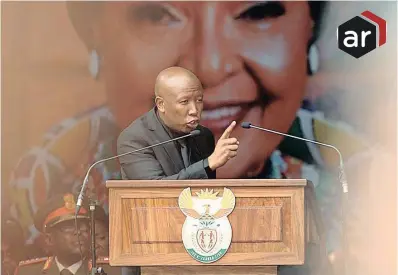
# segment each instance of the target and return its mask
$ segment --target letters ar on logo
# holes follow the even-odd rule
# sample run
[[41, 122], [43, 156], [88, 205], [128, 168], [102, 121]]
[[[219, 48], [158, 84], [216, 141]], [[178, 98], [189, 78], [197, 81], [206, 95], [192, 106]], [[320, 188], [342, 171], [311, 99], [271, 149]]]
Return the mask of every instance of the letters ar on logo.
[[364, 11], [361, 15], [353, 18], [340, 25], [337, 29], [337, 40], [339, 49], [356, 58], [359, 58], [370, 52], [376, 48], [385, 44], [387, 36], [387, 22], [382, 18], [369, 11]]

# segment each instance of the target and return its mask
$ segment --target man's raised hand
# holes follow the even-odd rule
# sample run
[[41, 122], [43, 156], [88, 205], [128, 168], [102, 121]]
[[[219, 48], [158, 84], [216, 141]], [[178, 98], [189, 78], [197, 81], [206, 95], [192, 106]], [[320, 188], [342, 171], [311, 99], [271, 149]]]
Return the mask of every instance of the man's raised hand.
[[233, 158], [237, 155], [237, 151], [239, 146], [239, 141], [235, 138], [231, 138], [230, 135], [236, 125], [236, 121], [233, 121], [224, 132], [217, 142], [215, 149], [212, 155], [208, 157], [209, 169], [214, 170], [223, 166], [229, 160]]

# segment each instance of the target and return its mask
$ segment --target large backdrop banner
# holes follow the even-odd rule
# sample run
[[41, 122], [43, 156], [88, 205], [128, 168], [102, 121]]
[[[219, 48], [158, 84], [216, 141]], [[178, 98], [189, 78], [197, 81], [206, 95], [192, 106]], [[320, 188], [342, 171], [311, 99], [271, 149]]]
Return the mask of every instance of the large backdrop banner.
[[[20, 229], [18, 237], [10, 238], [18, 231], [3, 229], [3, 243], [17, 239], [29, 248], [24, 251], [17, 251], [14, 260], [43, 256], [49, 253], [33, 220], [38, 208], [55, 195], [68, 192], [78, 193], [88, 167], [95, 161], [116, 154], [115, 142], [121, 130], [153, 107], [155, 77], [162, 69], [172, 66], [186, 67], [197, 75], [204, 86], [204, 109], [201, 123], [211, 129], [217, 140], [231, 120], [248, 121], [262, 127], [335, 145], [342, 151], [350, 187], [349, 230], [353, 254], [367, 264], [371, 251], [367, 242], [375, 246], [388, 243], [396, 224], [387, 217], [394, 213], [395, 187], [397, 60], [397, 7], [395, 2], [267, 2], [151, 2], [2, 2], [2, 206], [2, 216], [15, 221]], [[332, 261], [341, 250], [341, 186], [338, 180], [338, 156], [335, 151], [305, 142], [236, 127], [232, 135], [240, 140], [239, 155], [218, 171], [218, 178], [306, 178], [313, 182], [327, 232], [327, 248]], [[358, 59], [339, 49], [336, 34], [338, 26], [360, 14], [367, 9], [387, 21], [387, 39], [385, 44]], [[106, 213], [108, 205], [106, 180], [120, 178], [118, 161], [111, 161], [97, 166], [90, 177], [89, 192], [97, 198]], [[383, 233], [373, 240], [370, 236], [376, 230], [375, 221], [390, 222], [383, 226]]]

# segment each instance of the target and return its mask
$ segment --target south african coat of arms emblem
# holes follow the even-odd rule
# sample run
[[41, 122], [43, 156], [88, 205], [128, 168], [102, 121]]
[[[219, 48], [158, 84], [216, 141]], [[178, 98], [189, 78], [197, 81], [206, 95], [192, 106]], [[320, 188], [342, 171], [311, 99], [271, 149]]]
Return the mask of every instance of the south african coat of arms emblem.
[[230, 189], [224, 188], [222, 197], [217, 196], [219, 192], [213, 192], [213, 190], [201, 190], [192, 197], [190, 188], [188, 187], [182, 191], [178, 199], [179, 207], [186, 217], [182, 230], [182, 237], [183, 243], [188, 253], [196, 260], [203, 263], [211, 263], [216, 261], [225, 255], [230, 245], [232, 238], [232, 230], [231, 225], [227, 217], [233, 210], [235, 206], [235, 197]]

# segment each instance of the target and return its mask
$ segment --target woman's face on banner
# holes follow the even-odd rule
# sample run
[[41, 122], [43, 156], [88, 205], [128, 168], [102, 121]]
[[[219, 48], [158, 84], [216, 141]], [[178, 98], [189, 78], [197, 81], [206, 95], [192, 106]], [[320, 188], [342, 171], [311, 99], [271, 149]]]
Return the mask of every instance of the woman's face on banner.
[[[154, 86], [156, 77], [161, 70], [171, 66], [180, 66], [189, 69], [196, 74], [201, 81], [204, 88], [204, 107], [201, 124], [210, 128], [215, 135], [216, 141], [231, 121], [236, 120], [239, 124], [244, 121], [278, 131], [287, 132], [303, 99], [307, 77], [307, 46], [312, 34], [312, 23], [307, 2], [248, 2], [125, 2], [119, 3], [105, 2], [101, 7], [95, 31], [96, 37], [96, 49], [101, 58], [100, 77], [105, 83], [110, 106], [121, 128], [125, 128], [135, 119], [146, 112], [153, 106]], [[236, 127], [232, 135], [240, 140], [240, 149], [237, 157], [218, 170], [218, 176], [225, 178], [233, 178], [257, 175], [263, 167], [264, 161], [278, 145], [282, 137]]]

